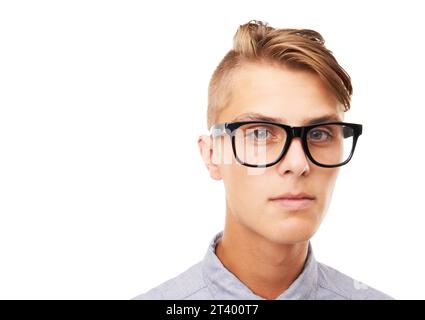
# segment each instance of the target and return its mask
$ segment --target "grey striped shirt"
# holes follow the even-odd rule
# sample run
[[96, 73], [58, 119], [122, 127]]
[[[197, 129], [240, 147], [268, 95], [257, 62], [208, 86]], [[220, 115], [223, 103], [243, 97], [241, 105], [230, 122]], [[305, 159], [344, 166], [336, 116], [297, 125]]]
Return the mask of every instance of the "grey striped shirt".
[[[253, 292], [222, 264], [214, 252], [217, 242], [224, 232], [220, 231], [213, 238], [203, 259], [179, 275], [132, 299], [141, 300], [174, 299], [178, 300], [185, 299], [213, 300], [217, 299], [248, 300], [265, 300]], [[311, 245], [309, 243], [307, 258], [303, 270], [290, 287], [278, 296], [276, 300], [297, 299], [330, 299], [334, 300], [369, 299], [393, 299], [393, 298], [350, 277], [324, 264], [317, 262], [314, 257]]]

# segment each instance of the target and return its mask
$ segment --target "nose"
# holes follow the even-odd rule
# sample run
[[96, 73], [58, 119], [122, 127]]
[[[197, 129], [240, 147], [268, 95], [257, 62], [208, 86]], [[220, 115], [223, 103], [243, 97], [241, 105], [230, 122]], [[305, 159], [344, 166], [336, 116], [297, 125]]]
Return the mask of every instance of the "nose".
[[296, 176], [305, 175], [310, 172], [310, 165], [307, 156], [304, 151], [302, 144], [301, 138], [297, 137], [294, 137], [291, 142], [284, 156], [278, 164], [278, 170], [279, 174], [283, 175], [288, 174], [295, 174]]

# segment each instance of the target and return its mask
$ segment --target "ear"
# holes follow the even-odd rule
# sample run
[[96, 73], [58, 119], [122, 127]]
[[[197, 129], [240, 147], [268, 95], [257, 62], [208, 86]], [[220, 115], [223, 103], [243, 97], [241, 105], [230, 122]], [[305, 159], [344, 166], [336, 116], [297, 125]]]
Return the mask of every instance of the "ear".
[[219, 165], [214, 163], [213, 160], [213, 155], [212, 138], [209, 136], [205, 135], [201, 135], [198, 139], [198, 144], [200, 153], [204, 163], [212, 179], [219, 180], [223, 179], [222, 178]]

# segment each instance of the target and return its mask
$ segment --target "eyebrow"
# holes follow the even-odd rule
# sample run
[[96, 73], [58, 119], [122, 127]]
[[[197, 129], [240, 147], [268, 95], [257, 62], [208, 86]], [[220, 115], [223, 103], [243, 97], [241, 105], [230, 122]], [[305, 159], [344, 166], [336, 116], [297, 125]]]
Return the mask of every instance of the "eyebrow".
[[[238, 116], [231, 121], [240, 121], [251, 120], [262, 121], [275, 122], [288, 123], [287, 119], [276, 117], [272, 117], [264, 115], [259, 113], [250, 112], [248, 113], [244, 113]], [[341, 121], [341, 120], [338, 115], [334, 114], [327, 114], [329, 115], [325, 115], [313, 118], [303, 121], [304, 125], [315, 124], [325, 122], [337, 121]]]

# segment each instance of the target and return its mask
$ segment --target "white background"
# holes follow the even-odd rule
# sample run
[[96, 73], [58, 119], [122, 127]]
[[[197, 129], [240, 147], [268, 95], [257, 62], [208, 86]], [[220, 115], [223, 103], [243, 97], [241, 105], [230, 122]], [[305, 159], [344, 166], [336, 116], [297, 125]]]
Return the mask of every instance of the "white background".
[[264, 20], [274, 27], [315, 29], [323, 35], [329, 48], [352, 77], [354, 89], [352, 108], [344, 120], [363, 123], [364, 131], [352, 162], [341, 170], [327, 218], [312, 241], [317, 259], [398, 299], [425, 298], [422, 289], [425, 285], [424, 230], [424, 117], [425, 25], [419, 1], [207, 1], [75, 1], [0, 1], [0, 299], [43, 299], [129, 299], [175, 276], [202, 259], [213, 236], [224, 225], [224, 192], [222, 183], [210, 179], [200, 157], [196, 143], [198, 135], [206, 132], [207, 85], [214, 68], [229, 49], [238, 26], [252, 19]]

